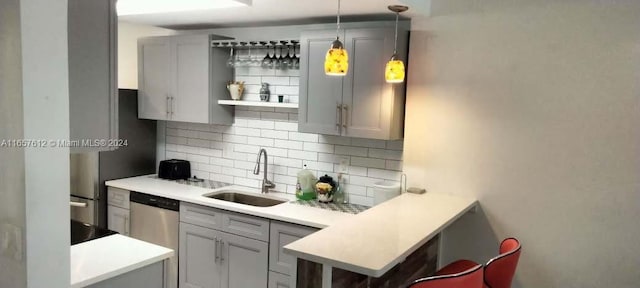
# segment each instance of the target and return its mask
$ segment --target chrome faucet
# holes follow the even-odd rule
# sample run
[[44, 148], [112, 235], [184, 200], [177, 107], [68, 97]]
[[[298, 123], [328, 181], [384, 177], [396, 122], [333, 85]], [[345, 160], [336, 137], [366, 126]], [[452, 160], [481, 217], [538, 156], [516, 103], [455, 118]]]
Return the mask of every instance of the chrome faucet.
[[254, 175], [259, 175], [260, 171], [260, 165], [261, 157], [264, 153], [264, 176], [262, 182], [261, 193], [265, 194], [269, 192], [267, 191], [276, 187], [276, 185], [272, 182], [267, 179], [268, 169], [268, 161], [267, 152], [263, 147], [259, 152], [256, 162], [256, 165], [253, 171]]

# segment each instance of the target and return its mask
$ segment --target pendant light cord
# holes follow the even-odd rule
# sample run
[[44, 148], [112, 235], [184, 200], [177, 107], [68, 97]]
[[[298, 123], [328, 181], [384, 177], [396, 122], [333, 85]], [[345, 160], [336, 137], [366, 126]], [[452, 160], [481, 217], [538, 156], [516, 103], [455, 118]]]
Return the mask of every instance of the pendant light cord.
[[338, 4], [337, 17], [337, 28], [336, 32], [337, 36], [337, 39], [339, 39], [340, 21], [340, 12], [341, 4], [341, 0], [338, 0]]
[[398, 33], [398, 26], [399, 16], [399, 12], [396, 12], [395, 32], [394, 50], [394, 56], [396, 55], [397, 51]]

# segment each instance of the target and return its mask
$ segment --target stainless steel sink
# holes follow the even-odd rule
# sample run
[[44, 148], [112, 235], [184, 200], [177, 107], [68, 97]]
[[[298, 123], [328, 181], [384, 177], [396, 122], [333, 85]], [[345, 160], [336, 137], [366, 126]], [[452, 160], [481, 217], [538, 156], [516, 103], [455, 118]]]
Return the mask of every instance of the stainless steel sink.
[[251, 195], [237, 191], [223, 191], [212, 194], [204, 195], [204, 196], [209, 198], [231, 202], [248, 205], [260, 207], [268, 207], [277, 205], [288, 201], [284, 200], [280, 200], [272, 198]]

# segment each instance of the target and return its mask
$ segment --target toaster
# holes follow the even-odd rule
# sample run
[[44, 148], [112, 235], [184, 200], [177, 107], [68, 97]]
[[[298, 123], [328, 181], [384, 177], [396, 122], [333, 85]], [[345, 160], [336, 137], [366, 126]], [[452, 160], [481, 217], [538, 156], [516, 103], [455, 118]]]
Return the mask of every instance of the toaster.
[[183, 179], [187, 179], [191, 177], [190, 161], [175, 159], [171, 159], [167, 160], [160, 161], [158, 172], [158, 177], [162, 179], [174, 180]]

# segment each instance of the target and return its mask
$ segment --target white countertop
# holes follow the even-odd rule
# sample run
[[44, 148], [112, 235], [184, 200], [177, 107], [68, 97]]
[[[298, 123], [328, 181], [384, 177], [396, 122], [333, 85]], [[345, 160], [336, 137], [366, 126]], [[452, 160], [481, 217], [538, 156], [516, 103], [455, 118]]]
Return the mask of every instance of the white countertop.
[[71, 288], [85, 287], [149, 265], [173, 256], [174, 252], [173, 250], [117, 234], [85, 242], [71, 246], [70, 250], [71, 270]]
[[[233, 185], [217, 189], [210, 189], [173, 182], [155, 178], [154, 175], [143, 176], [107, 181], [105, 182], [106, 186], [114, 187], [126, 190], [144, 193], [173, 199], [215, 208], [281, 221], [318, 228], [320, 229], [340, 223], [356, 215], [341, 212], [317, 208], [288, 203], [284, 203], [269, 207], [257, 207], [204, 197], [203, 195], [223, 190], [235, 190], [247, 193], [259, 193], [259, 190], [246, 187]], [[295, 195], [270, 192], [266, 196], [290, 201], [295, 199]]]
[[369, 209], [353, 217], [303, 238], [284, 247], [285, 253], [293, 255], [299, 258], [374, 277], [380, 277], [436, 235], [446, 227], [477, 205], [477, 200], [444, 194], [427, 193], [422, 195], [410, 194], [403, 194], [379, 205]]

